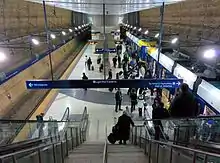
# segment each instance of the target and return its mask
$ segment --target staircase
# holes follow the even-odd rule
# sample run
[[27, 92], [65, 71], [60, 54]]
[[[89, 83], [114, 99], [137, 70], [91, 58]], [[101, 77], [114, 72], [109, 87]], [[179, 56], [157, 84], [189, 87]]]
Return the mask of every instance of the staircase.
[[143, 150], [136, 146], [132, 145], [128, 144], [130, 145], [108, 145], [108, 163], [147, 163], [147, 158], [145, 154], [144, 156]]
[[104, 144], [103, 142], [87, 142], [78, 147], [74, 150], [73, 151], [65, 161], [65, 163], [102, 163], [103, 158], [103, 154]]

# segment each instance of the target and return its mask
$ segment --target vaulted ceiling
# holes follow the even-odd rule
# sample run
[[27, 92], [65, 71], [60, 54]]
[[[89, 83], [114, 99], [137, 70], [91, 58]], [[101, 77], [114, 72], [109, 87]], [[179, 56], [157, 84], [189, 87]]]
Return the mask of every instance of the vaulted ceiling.
[[[71, 10], [79, 12], [81, 12], [93, 15], [98, 15], [103, 14], [103, 5], [105, 2], [105, 9], [107, 14], [112, 15], [121, 15], [127, 13], [138, 11], [151, 8], [156, 7], [161, 5], [163, 1], [167, 4], [169, 4], [179, 2], [183, 0], [45, 0], [46, 4], [54, 6]], [[33, 2], [42, 3], [42, 0], [28, 0]]]

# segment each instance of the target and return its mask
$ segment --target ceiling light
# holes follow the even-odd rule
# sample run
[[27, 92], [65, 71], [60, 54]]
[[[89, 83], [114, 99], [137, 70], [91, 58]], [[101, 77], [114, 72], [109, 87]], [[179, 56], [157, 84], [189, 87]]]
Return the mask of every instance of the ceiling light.
[[38, 40], [33, 38], [32, 41], [33, 44], [35, 45], [39, 45], [39, 41]]
[[78, 28], [79, 29], [81, 29], [80, 25]]
[[173, 38], [171, 41], [172, 44], [176, 44], [178, 40], [178, 38]]
[[53, 40], [54, 39], [56, 38], [55, 34], [50, 34], [50, 36]]
[[155, 38], [158, 38], [159, 37], [159, 33], [158, 32], [155, 36]]
[[7, 58], [5, 54], [6, 53], [0, 52], [0, 62], [2, 62], [6, 60]]
[[64, 35], [65, 37], [66, 33], [65, 31], [64, 31], [62, 31], [62, 35]]
[[214, 49], [209, 49], [210, 50], [206, 50], [204, 53], [204, 58], [211, 59], [215, 57], [216, 55], [216, 53]]
[[130, 28], [133, 28], [133, 26], [130, 26]]
[[136, 27], [132, 28], [135, 30], [136, 30]]
[[143, 28], [139, 28], [138, 32], [139, 30], [139, 33], [142, 29]]
[[69, 32], [72, 32], [72, 29], [69, 29]]
[[147, 35], [149, 32], [147, 29], [144, 34]]

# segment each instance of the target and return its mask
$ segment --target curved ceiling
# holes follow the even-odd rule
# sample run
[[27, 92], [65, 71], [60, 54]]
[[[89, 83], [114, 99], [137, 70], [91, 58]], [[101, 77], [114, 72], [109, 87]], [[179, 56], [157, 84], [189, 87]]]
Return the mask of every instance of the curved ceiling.
[[[111, 15], [122, 15], [124, 14], [142, 10], [151, 8], [159, 6], [164, 2], [167, 4], [176, 3], [184, 0], [45, 0], [46, 4], [75, 11], [85, 13], [92, 15], [102, 15], [103, 11], [103, 4], [105, 3], [106, 14]], [[33, 2], [42, 3], [42, 0], [27, 0]]]

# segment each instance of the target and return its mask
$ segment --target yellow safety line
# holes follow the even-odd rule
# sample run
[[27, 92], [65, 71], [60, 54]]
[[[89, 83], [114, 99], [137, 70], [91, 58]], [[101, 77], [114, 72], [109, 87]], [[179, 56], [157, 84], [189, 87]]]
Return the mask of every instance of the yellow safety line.
[[[43, 101], [36, 110], [31, 117], [30, 120], [36, 120], [36, 116], [40, 114], [41, 113], [45, 113], [45, 112], [51, 105], [55, 99], [58, 94], [58, 90], [56, 89], [52, 89], [48, 94]], [[86, 49], [88, 45], [87, 43], [84, 47], [76, 57], [74, 60], [67, 69], [64, 73], [60, 79], [67, 79], [79, 61], [81, 57]], [[31, 124], [26, 124], [19, 133], [14, 140], [14, 142], [16, 142], [26, 140], [28, 134], [32, 127]]]

